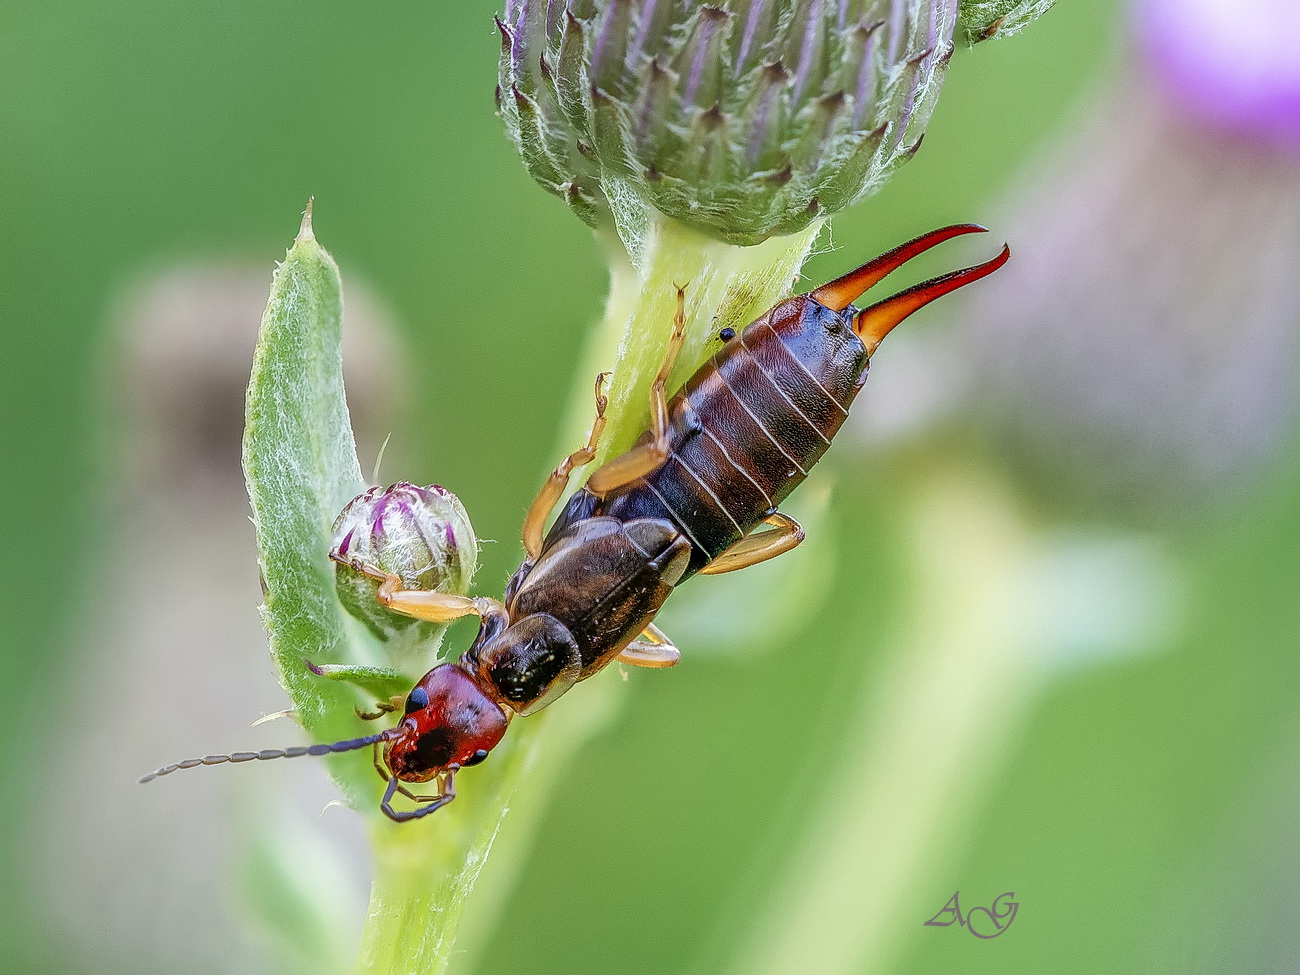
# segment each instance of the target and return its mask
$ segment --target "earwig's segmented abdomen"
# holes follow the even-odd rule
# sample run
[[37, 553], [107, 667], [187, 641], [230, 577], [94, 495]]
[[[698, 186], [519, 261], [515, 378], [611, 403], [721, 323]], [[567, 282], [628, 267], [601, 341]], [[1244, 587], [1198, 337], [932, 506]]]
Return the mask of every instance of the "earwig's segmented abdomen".
[[692, 543], [690, 575], [752, 530], [788, 496], [827, 449], [865, 378], [867, 352], [851, 327], [851, 313], [834, 313], [804, 295], [781, 303], [726, 344], [669, 403], [671, 451], [667, 462], [642, 482], [609, 496], [597, 508], [617, 518], [658, 517], [671, 520]]

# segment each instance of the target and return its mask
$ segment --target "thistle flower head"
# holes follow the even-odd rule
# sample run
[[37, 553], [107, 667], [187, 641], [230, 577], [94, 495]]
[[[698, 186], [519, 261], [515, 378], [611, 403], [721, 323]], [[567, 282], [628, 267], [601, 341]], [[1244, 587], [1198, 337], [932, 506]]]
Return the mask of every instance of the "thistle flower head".
[[[465, 593], [476, 567], [477, 544], [468, 515], [456, 495], [437, 485], [422, 487], [401, 481], [386, 488], [372, 487], [343, 508], [334, 525], [331, 553], [339, 562], [362, 564], [395, 574], [401, 579], [403, 588]], [[346, 564], [336, 564], [336, 590], [345, 608], [381, 639], [388, 640], [425, 624], [385, 609], [376, 599], [377, 580]]]
[[703, 4], [672, 0], [509, 0], [498, 26], [502, 38], [498, 95], [501, 113], [531, 175], [594, 227], [614, 225], [621, 233], [652, 210], [727, 243], [752, 245], [774, 235], [789, 235], [867, 195], [917, 149], [952, 51], [958, 0], [721, 0]]

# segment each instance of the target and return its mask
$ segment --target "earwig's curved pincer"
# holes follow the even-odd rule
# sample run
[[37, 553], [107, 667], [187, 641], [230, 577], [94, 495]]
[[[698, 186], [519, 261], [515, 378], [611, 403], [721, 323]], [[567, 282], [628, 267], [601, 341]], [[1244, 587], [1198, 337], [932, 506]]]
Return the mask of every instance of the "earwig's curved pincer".
[[[890, 331], [909, 316], [934, 300], [992, 273], [1004, 265], [1010, 256], [1010, 247], [1004, 244], [1003, 251], [987, 262], [930, 279], [867, 307], [854, 317], [853, 327], [871, 355]], [[842, 312], [870, 288], [908, 261], [944, 241], [963, 234], [987, 232], [987, 228], [974, 224], [962, 224], [942, 228], [920, 236], [897, 247], [841, 277], [812, 291], [808, 296], [833, 311]]]
[[[204, 757], [167, 766], [141, 778], [141, 783], [182, 768], [375, 748], [375, 768], [388, 783], [380, 807], [388, 817], [401, 823], [425, 816], [454, 799], [453, 779], [460, 770], [483, 761], [504, 735], [511, 716], [535, 713], [614, 660], [642, 667], [672, 667], [681, 655], [652, 620], [675, 587], [694, 574], [719, 574], [757, 564], [795, 548], [804, 536], [799, 524], [777, 509], [830, 445], [865, 379], [870, 356], [893, 327], [930, 302], [995, 271], [1009, 259], [1009, 247], [985, 263], [936, 277], [858, 310], [852, 305], [863, 293], [910, 259], [943, 241], [985, 228], [964, 223], [921, 235], [812, 292], [782, 301], [738, 334], [728, 328], [721, 331], [722, 346], [670, 400], [664, 388], [685, 335], [685, 289], [678, 288], [674, 332], [651, 391], [651, 427], [627, 452], [603, 464], [569, 500], [548, 531], [545, 524], [565, 490], [572, 471], [592, 461], [604, 424], [603, 374], [596, 383], [597, 414], [588, 443], [557, 466], [526, 515], [522, 535], [527, 557], [509, 582], [502, 601], [405, 588], [398, 576], [367, 564], [351, 566], [379, 580], [376, 597], [386, 609], [438, 624], [467, 615], [481, 616], [480, 633], [459, 661], [435, 666], [407, 695], [399, 725], [379, 734], [329, 744]], [[434, 795], [415, 795], [402, 784], [438, 782]], [[391, 803], [399, 792], [416, 806], [397, 811]], [[370, 719], [397, 708], [385, 702]], [[344, 552], [331, 557], [351, 565]]]

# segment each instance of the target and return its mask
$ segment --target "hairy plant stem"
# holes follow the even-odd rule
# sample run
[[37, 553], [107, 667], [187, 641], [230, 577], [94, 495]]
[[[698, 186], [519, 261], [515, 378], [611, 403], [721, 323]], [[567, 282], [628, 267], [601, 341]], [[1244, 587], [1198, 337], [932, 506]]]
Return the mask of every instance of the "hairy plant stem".
[[477, 776], [470, 787], [463, 785], [458, 800], [425, 822], [398, 825], [377, 817], [372, 820], [371, 836], [375, 860], [371, 896], [358, 959], [358, 972], [374, 975], [419, 975], [444, 971], [450, 959], [464, 905], [481, 872], [509, 806], [509, 797], [531, 756], [528, 745], [519, 743], [499, 759], [497, 773], [489, 783]]
[[1039, 640], [1024, 606], [1035, 571], [1035, 524], [1011, 486], [994, 472], [960, 461], [931, 462], [908, 486], [908, 507], [902, 512], [915, 579], [908, 621], [894, 649], [858, 700], [847, 734], [855, 744], [826, 790], [830, 800], [805, 835], [797, 855], [726, 971], [740, 975], [776, 975], [796, 970], [892, 972], [907, 941], [952, 893], [940, 878], [943, 862], [961, 847], [973, 813], [1041, 685]]
[[[426, 822], [398, 826], [376, 819], [373, 825], [375, 876], [357, 970], [365, 975], [435, 975], [447, 969], [466, 899], [479, 876], [515, 795], [521, 807], [501, 837], [504, 856], [491, 867], [491, 881], [476, 900], [467, 937], [456, 949], [462, 957], [483, 942], [544, 810], [545, 798], [568, 757], [612, 715], [624, 690], [617, 680], [604, 675], [571, 693], [558, 707], [517, 723], [486, 765], [462, 776], [457, 800]], [[661, 217], [649, 221], [637, 268], [612, 232], [600, 238], [611, 264], [611, 289], [604, 317], [592, 335], [556, 453], [555, 461], [584, 441], [595, 413], [591, 387], [597, 372], [611, 371], [606, 431], [595, 464], [627, 448], [648, 426], [650, 389], [664, 356], [676, 308], [675, 284], [685, 286], [688, 323], [685, 343], [669, 386], [670, 392], [719, 347], [717, 332], [728, 325], [738, 330], [785, 295], [811, 249], [821, 225], [750, 248], [723, 244]]]
[[611, 268], [611, 289], [603, 320], [590, 341], [570, 409], [562, 449], [571, 450], [580, 443], [593, 418], [591, 385], [597, 372], [612, 371], [607, 388], [609, 399], [606, 431], [591, 469], [627, 449], [649, 425], [649, 391], [664, 357], [673, 328], [677, 285], [685, 288], [687, 321], [685, 342], [667, 387], [670, 394], [722, 345], [717, 336], [722, 327], [731, 327], [738, 331], [788, 294], [824, 223], [820, 221], [795, 235], [773, 238], [749, 248], [716, 241], [664, 216], [650, 218], [644, 241], [640, 241], [635, 265], [619, 237], [609, 230], [598, 234]]

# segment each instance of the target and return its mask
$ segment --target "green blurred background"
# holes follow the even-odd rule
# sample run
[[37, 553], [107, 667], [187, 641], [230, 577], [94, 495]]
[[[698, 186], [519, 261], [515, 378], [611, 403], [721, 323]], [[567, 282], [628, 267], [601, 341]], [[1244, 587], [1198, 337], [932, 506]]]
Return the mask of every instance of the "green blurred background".
[[[476, 4], [71, 3], [7, 5], [0, 15], [0, 306], [5, 338], [3, 405], [8, 506], [4, 654], [3, 872], [0, 953], [11, 972], [174, 971], [154, 942], [220, 955], [204, 917], [182, 930], [126, 917], [107, 929], [57, 895], [81, 883], [80, 870], [48, 861], [47, 810], [57, 807], [93, 821], [104, 793], [80, 789], [79, 744], [117, 734], [86, 718], [103, 674], [131, 681], [94, 650], [93, 596], [80, 587], [131, 584], [132, 544], [113, 522], [132, 428], [113, 407], [123, 341], [115, 331], [121, 297], [162, 269], [212, 260], [254, 262], [269, 276], [314, 193], [317, 235], [342, 266], [345, 287], [363, 284], [391, 310], [413, 388], [385, 475], [447, 485], [463, 499], [488, 546], [478, 585], [495, 593], [519, 556], [513, 542], [523, 510], [552, 462], [585, 333], [600, 312], [606, 273], [589, 231], [527, 178], [492, 109], [497, 41], [489, 7]], [[940, 824], [944, 854], [898, 899], [919, 905], [880, 970], [990, 972], [1269, 971], [1297, 945], [1295, 797], [1299, 492], [1293, 455], [1226, 512], [1160, 528], [1185, 580], [1186, 612], [1176, 638], [1159, 652], [1071, 670], [1033, 693], [964, 799]], [[631, 676], [620, 713], [568, 769], [472, 969], [481, 972], [708, 972], [737, 963], [759, 913], [780, 900], [791, 865], [855, 749], [853, 709], [914, 598], [901, 572], [899, 512], [942, 450], [908, 449], [880, 458], [852, 443], [828, 457], [838, 567], [829, 593], [784, 645], [752, 654], [699, 652], [675, 673]], [[922, 152], [881, 194], [834, 220], [835, 253], [817, 256], [805, 271], [814, 282], [941, 222], [991, 220], [1014, 175], [1128, 56], [1114, 2], [1070, 0], [1017, 37], [958, 51]], [[957, 929], [921, 926], [959, 888], [968, 908], [1014, 889], [1022, 912], [1003, 938], [982, 942]], [[211, 670], [178, 631], [168, 681], [155, 707], [182, 726]], [[1069, 502], [1025, 488], [1030, 522], [1072, 523]], [[274, 697], [262, 645], [226, 649], [249, 662]], [[175, 759], [173, 741], [133, 742], [130, 754]], [[125, 794], [141, 769], [124, 763], [103, 778]], [[1014, 492], [1017, 470], [995, 454], [983, 459]], [[220, 705], [243, 722], [261, 712], [232, 698]], [[105, 930], [121, 930], [122, 944], [95, 946]]]

